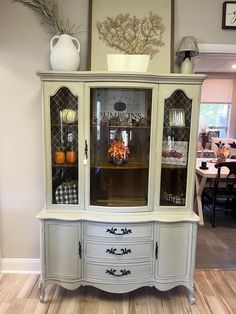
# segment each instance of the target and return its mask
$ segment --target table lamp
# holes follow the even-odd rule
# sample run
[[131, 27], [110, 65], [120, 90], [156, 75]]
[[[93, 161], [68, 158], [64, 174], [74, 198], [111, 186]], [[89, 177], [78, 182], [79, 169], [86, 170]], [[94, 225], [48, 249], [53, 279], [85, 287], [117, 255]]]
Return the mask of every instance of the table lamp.
[[192, 74], [193, 72], [193, 65], [191, 59], [193, 57], [198, 55], [199, 53], [198, 45], [195, 37], [191, 36], [186, 36], [184, 37], [183, 37], [176, 54], [179, 58], [183, 59], [182, 63], [181, 64], [181, 73], [186, 74]]

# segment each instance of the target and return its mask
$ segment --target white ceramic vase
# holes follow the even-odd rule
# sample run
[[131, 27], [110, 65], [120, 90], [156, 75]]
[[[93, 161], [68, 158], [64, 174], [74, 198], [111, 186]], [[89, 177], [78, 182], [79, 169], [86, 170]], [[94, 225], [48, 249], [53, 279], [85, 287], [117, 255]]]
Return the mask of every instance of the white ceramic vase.
[[122, 71], [143, 72], [147, 72], [148, 67], [150, 59], [150, 55], [138, 55], [118, 54], [109, 54], [108, 53], [107, 58], [108, 71]]
[[63, 35], [57, 35], [52, 38], [50, 43], [50, 47], [51, 51], [50, 58], [51, 66], [53, 70], [62, 71], [75, 71], [79, 69], [80, 61], [80, 44], [78, 40], [78, 39], [66, 34], [61, 34]]

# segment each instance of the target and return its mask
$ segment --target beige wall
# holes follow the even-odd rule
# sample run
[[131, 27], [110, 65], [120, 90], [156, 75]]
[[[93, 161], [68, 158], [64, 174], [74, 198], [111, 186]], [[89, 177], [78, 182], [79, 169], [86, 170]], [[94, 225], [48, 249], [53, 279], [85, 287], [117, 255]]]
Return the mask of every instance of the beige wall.
[[176, 43], [178, 43], [183, 36], [188, 35], [192, 35], [196, 37], [199, 43], [206, 44], [235, 44], [235, 30], [221, 30], [222, 18], [222, 5], [225, 0], [175, 0], [175, 35]]
[[234, 77], [233, 82], [233, 87], [232, 100], [231, 113], [231, 117], [229, 129], [229, 136], [233, 138], [236, 138], [236, 106], [236, 80]]
[[[49, 59], [49, 44], [51, 36], [42, 26], [32, 12], [22, 5], [8, 0], [1, 0], [0, 11], [0, 141], [1, 145], [0, 162], [0, 246], [3, 258], [39, 258], [39, 225], [34, 216], [43, 208], [45, 200], [44, 193], [43, 160], [41, 100], [40, 81], [36, 74], [37, 70], [50, 70]], [[82, 24], [84, 32], [78, 35], [81, 45], [81, 69], [86, 70], [87, 54], [87, 30], [88, 0], [61, 0], [59, 2], [65, 15], [70, 17], [72, 23]]]
[[[45, 201], [44, 194], [42, 131], [41, 122], [42, 122], [40, 92], [40, 82], [35, 73], [39, 70], [49, 70], [49, 43], [51, 35], [45, 31], [33, 13], [19, 3], [14, 3], [9, 0], [1, 0], [0, 11], [0, 146], [0, 246], [3, 258], [39, 258], [39, 231], [38, 222], [35, 218], [36, 213], [42, 209]], [[175, 0], [175, 30], [173, 34], [176, 45], [184, 35], [195, 35], [200, 43], [214, 43], [235, 44], [235, 31], [221, 31], [221, 13], [223, 0]], [[81, 70], [85, 70], [89, 53], [87, 48], [88, 40], [87, 32], [88, 26], [88, 0], [58, 0], [65, 15], [70, 17], [72, 23], [82, 24], [84, 32], [77, 34], [81, 44]], [[234, 103], [236, 103], [236, 97], [234, 93]]]
[[203, 84], [202, 89], [201, 98], [201, 102], [212, 103], [216, 102], [221, 103], [230, 103], [232, 102], [233, 84], [233, 80], [231, 79], [206, 79]]
[[201, 98], [201, 102], [210, 103], [218, 102], [219, 103], [228, 103], [232, 104], [231, 109], [231, 116], [229, 128], [229, 137], [234, 138], [236, 137], [236, 132], [235, 121], [234, 117], [236, 116], [236, 79], [228, 78], [224, 78], [218, 77], [220, 78], [209, 78], [204, 81], [202, 89]]

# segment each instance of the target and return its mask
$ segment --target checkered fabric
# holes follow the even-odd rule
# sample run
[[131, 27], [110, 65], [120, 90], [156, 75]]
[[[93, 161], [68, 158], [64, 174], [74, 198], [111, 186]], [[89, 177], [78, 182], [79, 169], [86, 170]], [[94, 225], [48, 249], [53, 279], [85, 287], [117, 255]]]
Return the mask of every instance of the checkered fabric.
[[185, 205], [185, 198], [181, 196], [175, 196], [171, 194], [169, 194], [165, 192], [164, 191], [161, 195], [161, 199], [164, 201], [173, 203], [175, 205]]
[[164, 191], [161, 195], [161, 197], [163, 201], [172, 202], [174, 201], [174, 196], [171, 194], [169, 194], [165, 192]]
[[55, 197], [57, 205], [58, 204], [78, 204], [78, 186], [77, 181], [72, 181], [70, 182], [64, 182], [59, 186], [57, 188], [55, 192]]
[[185, 198], [181, 196], [175, 196], [173, 202], [175, 205], [185, 205]]

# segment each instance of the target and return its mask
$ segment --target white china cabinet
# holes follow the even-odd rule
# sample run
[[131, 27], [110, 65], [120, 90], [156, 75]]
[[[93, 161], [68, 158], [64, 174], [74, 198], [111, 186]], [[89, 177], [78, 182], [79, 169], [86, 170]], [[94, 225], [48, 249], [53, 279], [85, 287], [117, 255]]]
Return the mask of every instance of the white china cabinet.
[[113, 293], [125, 293], [144, 286], [153, 286], [162, 291], [170, 289], [178, 285], [184, 285], [189, 291], [190, 302], [194, 304], [194, 273], [197, 227], [199, 218], [193, 211], [193, 203], [195, 164], [195, 159], [200, 91], [205, 75], [192, 75], [170, 74], [164, 75], [111, 72], [49, 72], [38, 73], [42, 83], [45, 143], [46, 206], [37, 216], [41, 223], [41, 302], [45, 297], [45, 288], [50, 284], [58, 284], [68, 289], [73, 289], [88, 285]]

